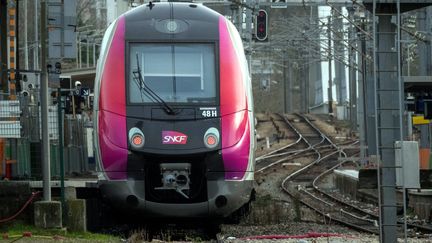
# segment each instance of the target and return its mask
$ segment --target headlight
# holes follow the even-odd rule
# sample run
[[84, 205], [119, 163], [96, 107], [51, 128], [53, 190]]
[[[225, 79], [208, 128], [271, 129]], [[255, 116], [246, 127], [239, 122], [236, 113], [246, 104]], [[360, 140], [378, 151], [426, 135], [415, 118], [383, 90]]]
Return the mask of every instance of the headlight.
[[204, 144], [209, 148], [215, 148], [219, 143], [220, 139], [219, 130], [213, 127], [207, 130], [204, 136]]
[[129, 130], [129, 139], [130, 145], [134, 148], [141, 148], [144, 146], [145, 142], [145, 137], [143, 133], [139, 128], [134, 127]]

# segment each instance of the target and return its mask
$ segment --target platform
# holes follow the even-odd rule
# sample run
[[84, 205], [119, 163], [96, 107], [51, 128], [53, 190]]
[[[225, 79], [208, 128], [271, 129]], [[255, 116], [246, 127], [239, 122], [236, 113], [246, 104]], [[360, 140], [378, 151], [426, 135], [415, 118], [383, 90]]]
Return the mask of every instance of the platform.
[[335, 177], [334, 179], [334, 183], [341, 193], [350, 195], [351, 197], [356, 198], [357, 198], [358, 181], [358, 170], [348, 169], [346, 170], [334, 170]]
[[[359, 182], [359, 188], [364, 189], [373, 189], [377, 188], [377, 170], [374, 168], [368, 168], [366, 169], [360, 169], [359, 172], [358, 176]], [[420, 187], [423, 189], [432, 189], [432, 170], [428, 169], [420, 169], [419, 174], [420, 172]]]
[[432, 87], [432, 76], [405, 76], [401, 77], [403, 78], [405, 88], [405, 92], [418, 92], [423, 91]]
[[334, 170], [334, 173], [337, 175], [345, 176], [357, 181], [358, 181], [359, 173], [359, 171], [357, 170], [352, 169], [348, 169], [346, 170]]
[[[334, 176], [335, 186], [341, 193], [350, 195], [352, 197], [357, 200], [372, 203], [377, 203], [378, 199], [377, 187], [372, 188], [368, 187], [367, 189], [362, 189], [361, 183], [365, 179], [359, 180], [359, 176], [362, 170], [358, 171], [359, 170], [346, 169], [348, 170], [334, 170]], [[408, 189], [408, 195], [409, 208], [412, 208], [414, 213], [421, 219], [430, 220], [432, 213], [432, 189]], [[397, 193], [398, 206], [402, 209], [403, 194], [403, 190], [398, 190]], [[376, 171], [375, 173], [375, 183], [376, 181]]]

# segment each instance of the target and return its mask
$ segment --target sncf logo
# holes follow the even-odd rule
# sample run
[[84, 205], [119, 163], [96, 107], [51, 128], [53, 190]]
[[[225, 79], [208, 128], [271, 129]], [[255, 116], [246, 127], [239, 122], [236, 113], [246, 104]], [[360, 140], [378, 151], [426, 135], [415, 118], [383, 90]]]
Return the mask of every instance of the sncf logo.
[[174, 131], [162, 131], [162, 143], [165, 144], [186, 144], [188, 136], [182, 133]]

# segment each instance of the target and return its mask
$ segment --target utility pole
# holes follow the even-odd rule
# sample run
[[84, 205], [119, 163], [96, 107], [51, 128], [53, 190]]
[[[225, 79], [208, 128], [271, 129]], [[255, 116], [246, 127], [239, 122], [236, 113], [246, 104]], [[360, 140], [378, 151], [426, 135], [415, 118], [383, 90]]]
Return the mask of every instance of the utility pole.
[[[39, 52], [37, 47], [39, 46], [39, 42], [38, 40], [39, 36], [38, 35], [38, 31], [34, 31], [34, 36], [35, 44], [36, 48], [34, 48], [34, 59], [33, 68], [34, 70], [38, 70], [39, 68]], [[34, 30], [37, 30], [38, 28], [38, 18], [37, 14], [34, 14]], [[34, 3], [34, 13], [38, 13], [38, 4], [39, 4], [38, 0], [35, 0]]]
[[[252, 23], [253, 19], [252, 15], [253, 15], [252, 11], [250, 8], [246, 8], [245, 10], [246, 12], [246, 41], [247, 39], [248, 46], [246, 50], [246, 58], [248, 62], [249, 75], [250, 73], [251, 75], [251, 63], [252, 57], [251, 59], [252, 53]], [[249, 7], [250, 7], [253, 5], [255, 5], [255, 1], [253, 0], [246, 0], [246, 5]]]
[[[9, 100], [17, 100], [17, 92], [19, 86], [20, 88], [19, 77], [19, 33], [18, 29], [19, 23], [19, 7], [18, 0], [9, 0], [8, 12], [9, 16], [9, 54]], [[6, 166], [10, 166], [11, 171], [16, 170], [17, 159], [17, 147], [18, 147], [16, 138], [10, 138], [10, 156], [14, 162]]]
[[86, 60], [87, 64], [86, 62], [86, 67], [88, 68], [90, 67], [89, 62], [89, 37], [87, 34], [86, 43]]
[[304, 78], [304, 82], [301, 82], [300, 84], [301, 90], [302, 94], [301, 92], [302, 97], [300, 98], [301, 106], [301, 112], [304, 113], [308, 113], [308, 109], [309, 107], [308, 103], [309, 93], [309, 84], [310, 80], [309, 71], [310, 73], [309, 65], [305, 65], [302, 69], [301, 67], [301, 72]]
[[284, 100], [284, 113], [288, 113], [287, 100], [288, 91], [287, 90], [287, 55], [285, 50], [283, 61], [283, 82]]
[[92, 48], [93, 47], [92, 51], [93, 49], [93, 57], [92, 66], [95, 67], [96, 67], [96, 42], [95, 37], [93, 37], [93, 41], [92, 46], [93, 44]]
[[337, 7], [332, 13], [336, 13], [336, 17], [332, 21], [331, 27], [332, 27], [334, 32], [333, 41], [333, 50], [335, 54], [334, 63], [335, 77], [336, 95], [335, 99], [338, 106], [343, 106], [345, 101], [347, 100], [346, 72], [346, 66], [342, 61], [338, 61], [339, 58], [336, 58], [337, 55], [345, 56], [346, 51], [350, 52], [349, 51], [350, 45], [345, 49], [344, 41], [345, 37], [344, 36], [343, 20], [338, 13], [342, 12], [342, 7]]
[[8, 23], [9, 29], [8, 33], [9, 33], [8, 49], [9, 56], [8, 61], [5, 62], [7, 66], [5, 67], [9, 67], [8, 74], [8, 91], [10, 100], [16, 100], [16, 95], [17, 75], [16, 75], [18, 59], [19, 55], [15, 55], [18, 53], [18, 49], [16, 46], [18, 38], [17, 23], [17, 11], [18, 7], [16, 2], [12, 0], [8, 1], [8, 5], [7, 7], [9, 19]]
[[5, 93], [7, 93], [8, 89], [7, 84], [8, 86], [7, 77], [7, 57], [8, 59], [7, 52], [7, 1], [5, 0], [0, 0], [0, 84], [1, 88], [0, 92]]
[[27, 9], [28, 7], [27, 0], [22, 0], [24, 5], [23, 7], [24, 17], [23, 26], [24, 24], [24, 33], [23, 31], [24, 37], [24, 69], [27, 70], [29, 69], [28, 50], [28, 35], [27, 14]]
[[[354, 68], [355, 60], [355, 51], [353, 47], [348, 47], [349, 59], [350, 64], [349, 73], [349, 85], [350, 95], [349, 102], [350, 112], [351, 134], [357, 130], [357, 73]], [[355, 35], [355, 28], [353, 25], [349, 25], [348, 36], [349, 43], [353, 46], [356, 44]], [[350, 19], [354, 17], [354, 11], [353, 7], [348, 9]]]
[[[17, 93], [20, 89], [20, 76], [19, 72], [20, 68], [19, 63], [20, 63], [19, 46], [19, 40], [20, 32], [18, 31], [19, 25], [19, 0], [11, 0], [15, 4], [15, 8], [14, 17], [10, 16], [9, 25], [10, 29], [14, 29], [15, 35], [10, 34], [11, 40], [9, 45], [11, 49], [14, 48], [15, 52], [15, 56], [12, 62], [12, 58], [10, 58], [10, 80], [11, 84], [9, 85], [10, 89], [10, 94], [9, 96], [11, 100], [17, 100]], [[17, 148], [17, 140], [13, 138], [13, 150], [15, 150], [13, 153], [14, 159], [18, 155], [16, 154]], [[12, 38], [14, 39], [12, 43]]]
[[42, 163], [43, 185], [43, 197], [44, 201], [51, 201], [51, 197], [50, 178], [51, 175], [50, 170], [50, 154], [48, 130], [48, 79], [46, 57], [47, 59], [47, 25], [46, 4], [45, 0], [41, 0], [41, 19], [40, 23], [41, 43], [41, 70], [42, 68], [41, 77], [41, 107], [42, 135]]
[[328, 38], [328, 74], [329, 78], [328, 83], [328, 110], [329, 114], [333, 114], [333, 105], [332, 98], [333, 100], [332, 89], [332, 66], [331, 62], [332, 62], [331, 43], [331, 29], [330, 31], [331, 25], [331, 16], [332, 15], [328, 16], [327, 30]]
[[[358, 27], [357, 30], [357, 39], [358, 45], [360, 49], [359, 58], [359, 68], [360, 72], [358, 86], [359, 84], [359, 91], [358, 108], [357, 112], [358, 116], [360, 143], [360, 156], [362, 160], [362, 164], [364, 165], [368, 156], [368, 149], [366, 148], [369, 141], [368, 138], [368, 123], [367, 100], [367, 96], [366, 75], [367, 70], [366, 67], [366, 36], [362, 36], [362, 35]], [[365, 19], [361, 17], [361, 22], [360, 29], [365, 29]]]

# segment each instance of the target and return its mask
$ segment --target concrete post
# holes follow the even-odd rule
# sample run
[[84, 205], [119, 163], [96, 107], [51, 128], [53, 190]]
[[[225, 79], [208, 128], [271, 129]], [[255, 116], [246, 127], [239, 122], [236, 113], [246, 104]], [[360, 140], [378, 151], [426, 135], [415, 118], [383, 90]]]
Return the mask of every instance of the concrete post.
[[77, 199], [76, 190], [76, 188], [74, 187], [65, 187], [65, 199], [66, 201], [73, 200]]
[[309, 67], [310, 66], [306, 65], [305, 66], [301, 68], [301, 72], [304, 79], [301, 83], [300, 81], [301, 93], [300, 101], [301, 103], [301, 111], [302, 113], [306, 113], [308, 112], [309, 104], [308, 99], [309, 101], [309, 81], [310, 83], [309, 76]]
[[[354, 67], [356, 57], [355, 52], [355, 50], [351, 47], [350, 46], [348, 51], [349, 55], [349, 61], [350, 65], [349, 72], [349, 83], [350, 97], [349, 101], [350, 107], [350, 112], [351, 133], [357, 131], [357, 72]], [[348, 39], [350, 44], [355, 46], [356, 45], [355, 36], [356, 38], [355, 32], [355, 28], [354, 26], [350, 26], [348, 32]], [[352, 9], [349, 9], [349, 14], [350, 18], [353, 18], [354, 14], [354, 9], [350, 8]]]
[[[309, 113], [309, 107], [314, 106], [323, 102], [322, 85], [322, 77], [321, 62], [314, 62], [313, 58], [311, 58], [309, 62], [313, 62], [309, 66], [309, 90], [308, 105], [307, 110]], [[318, 7], [314, 6], [311, 6], [311, 10], [309, 22], [311, 26], [319, 25], [318, 16]], [[313, 57], [313, 49], [317, 48], [310, 44], [309, 49], [309, 57]], [[319, 32], [318, 32], [311, 37], [320, 40]]]
[[45, 228], [61, 228], [62, 226], [62, 210], [61, 203], [57, 201], [39, 201], [34, 203], [34, 222], [36, 227]]
[[251, 69], [252, 49], [252, 29], [253, 15], [251, 7], [255, 6], [252, 0], [246, 0], [246, 2], [247, 8], [245, 9], [246, 13], [246, 38], [245, 38], [247, 41], [246, 54], [246, 58], [248, 62], [248, 65], [249, 73], [251, 76]]
[[359, 90], [358, 104], [357, 115], [359, 123], [360, 148], [360, 156], [362, 160], [362, 165], [364, 166], [367, 160], [367, 156], [368, 156], [366, 147], [367, 143], [367, 128], [366, 123], [367, 125], [366, 118], [366, 89], [365, 90], [366, 82], [365, 84], [366, 69], [364, 63], [365, 55], [364, 55], [363, 45], [364, 39], [359, 38], [360, 53], [359, 70], [361, 70], [361, 74], [359, 78], [358, 86]]
[[[335, 58], [335, 63], [334, 61], [335, 67], [335, 73], [336, 95], [336, 99], [338, 103], [338, 106], [341, 106], [347, 99], [346, 74], [345, 73], [345, 64], [342, 63]], [[341, 55], [339, 56], [344, 56], [345, 50], [342, 39], [344, 38], [343, 31], [342, 17], [336, 17], [332, 23], [333, 28], [337, 34], [333, 37], [334, 47], [334, 55], [336, 56]], [[340, 7], [336, 12], [342, 12]]]
[[67, 208], [67, 226], [69, 230], [74, 231], [87, 231], [87, 226], [86, 221], [87, 223], [86, 212], [86, 201], [83, 199], [72, 199], [74, 200], [69, 200], [66, 202]]
[[287, 89], [287, 80], [288, 82], [287, 75], [287, 64], [286, 51], [284, 56], [283, 63], [283, 83], [284, 99], [283, 98], [284, 104], [284, 113], [288, 113], [287, 100], [287, 96], [289, 95]]
[[331, 49], [332, 51], [331, 38], [331, 29], [330, 31], [331, 25], [331, 16], [328, 16], [327, 30], [328, 40], [328, 77], [329, 75], [328, 84], [328, 110], [329, 114], [333, 114], [333, 92], [332, 88], [333, 84], [332, 75], [332, 54]]
[[287, 113], [290, 113], [294, 111], [293, 108], [293, 91], [292, 93], [293, 88], [293, 84], [295, 76], [294, 75], [295, 70], [294, 69], [291, 62], [288, 60], [287, 59], [286, 71], [287, 75], [286, 88], [286, 105]]

